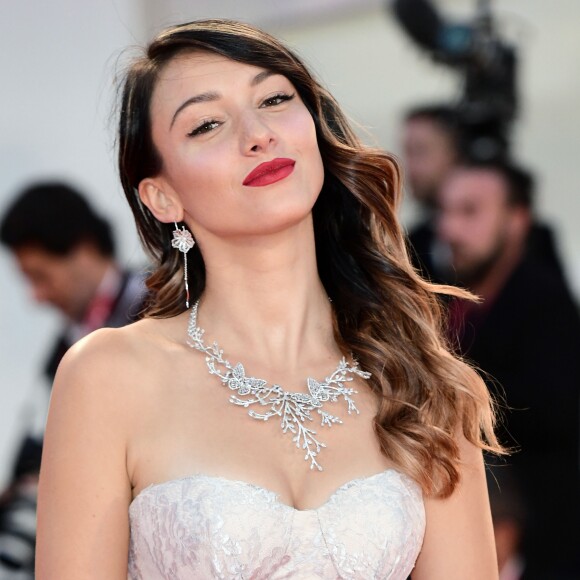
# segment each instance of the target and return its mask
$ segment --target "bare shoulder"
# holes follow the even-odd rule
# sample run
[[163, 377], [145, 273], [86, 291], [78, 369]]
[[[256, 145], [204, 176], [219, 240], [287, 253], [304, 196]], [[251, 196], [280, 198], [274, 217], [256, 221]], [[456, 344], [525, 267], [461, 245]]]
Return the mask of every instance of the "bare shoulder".
[[93, 333], [73, 346], [65, 356], [58, 370], [52, 394], [43, 449], [38, 507], [37, 578], [126, 578], [129, 535], [128, 509], [131, 499], [131, 484], [127, 462], [128, 450], [144, 407], [151, 404], [151, 398], [145, 393], [154, 389], [160, 360], [179, 345], [172, 341], [172, 322], [145, 321], [120, 329], [103, 329]]
[[121, 328], [106, 328], [95, 331], [72, 346], [61, 361], [55, 378], [50, 405], [53, 417], [68, 409], [76, 409], [81, 413], [98, 414], [100, 422], [106, 422], [106, 427], [118, 431], [119, 436], [127, 440], [133, 432], [143, 408], [159, 398], [157, 391], [162, 383], [159, 377], [171, 362], [169, 354], [180, 346], [171, 339], [171, 325], [170, 321], [144, 320]]
[[170, 339], [171, 329], [174, 325], [170, 319], [144, 319], [123, 327], [117, 328], [102, 328], [93, 332], [73, 345], [65, 357], [66, 364], [70, 364], [74, 361], [88, 362], [97, 361], [105, 357], [112, 362], [130, 362], [133, 356], [139, 356], [148, 347], [163, 340], [163, 338]]
[[156, 362], [164, 357], [171, 349], [179, 346], [172, 334], [175, 323], [169, 320], [146, 319], [120, 328], [104, 328], [95, 331], [72, 346], [66, 354], [59, 367], [55, 383], [56, 387], [71, 378], [82, 378], [81, 382], [77, 380], [72, 381], [74, 385], [99, 383], [105, 391], [110, 387], [119, 395], [119, 386], [129, 387], [137, 382], [137, 379], [151, 372], [156, 366]]

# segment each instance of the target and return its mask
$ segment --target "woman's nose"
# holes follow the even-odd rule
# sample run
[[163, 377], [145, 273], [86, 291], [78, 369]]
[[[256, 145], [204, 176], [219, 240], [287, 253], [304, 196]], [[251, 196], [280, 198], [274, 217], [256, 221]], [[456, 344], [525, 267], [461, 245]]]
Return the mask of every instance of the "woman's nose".
[[269, 150], [275, 142], [276, 138], [275, 133], [267, 122], [257, 113], [251, 112], [244, 118], [243, 123], [241, 146], [244, 154], [258, 153]]

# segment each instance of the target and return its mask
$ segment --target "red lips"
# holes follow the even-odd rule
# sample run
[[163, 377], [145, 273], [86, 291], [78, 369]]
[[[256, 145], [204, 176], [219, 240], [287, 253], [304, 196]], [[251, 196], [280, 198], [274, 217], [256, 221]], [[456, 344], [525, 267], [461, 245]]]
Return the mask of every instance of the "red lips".
[[293, 172], [295, 163], [294, 159], [284, 158], [276, 158], [271, 161], [262, 163], [249, 173], [243, 181], [244, 186], [256, 187], [265, 186], [274, 183], [283, 179]]

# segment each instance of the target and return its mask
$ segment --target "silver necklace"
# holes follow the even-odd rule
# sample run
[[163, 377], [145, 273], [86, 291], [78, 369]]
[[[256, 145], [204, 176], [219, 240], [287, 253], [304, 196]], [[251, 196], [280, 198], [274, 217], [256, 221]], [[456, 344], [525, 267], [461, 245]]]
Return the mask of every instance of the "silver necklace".
[[286, 391], [277, 384], [269, 385], [266, 380], [246, 376], [244, 367], [241, 362], [234, 366], [227, 360], [223, 358], [223, 351], [216, 342], [208, 346], [203, 341], [204, 330], [197, 325], [198, 301], [192, 306], [188, 328], [188, 345], [205, 354], [205, 360], [210, 374], [216, 376], [234, 392], [228, 400], [232, 403], [247, 409], [254, 405], [266, 409], [260, 412], [250, 408], [247, 415], [255, 419], [266, 421], [273, 417], [280, 417], [282, 431], [293, 435], [292, 440], [298, 448], [304, 450], [306, 461], [310, 460], [310, 469], [323, 470], [317, 459], [320, 452], [326, 445], [318, 439], [317, 431], [307, 426], [306, 422], [315, 420], [311, 414], [315, 411], [320, 417], [320, 426], [330, 426], [343, 422], [340, 418], [324, 410], [322, 405], [328, 401], [336, 402], [342, 397], [346, 404], [348, 414], [360, 414], [351, 396], [358, 392], [354, 388], [344, 385], [354, 380], [355, 375], [368, 380], [372, 374], [359, 369], [356, 360], [351, 365], [343, 356], [335, 371], [321, 382], [309, 377], [307, 381], [308, 393], [292, 392]]

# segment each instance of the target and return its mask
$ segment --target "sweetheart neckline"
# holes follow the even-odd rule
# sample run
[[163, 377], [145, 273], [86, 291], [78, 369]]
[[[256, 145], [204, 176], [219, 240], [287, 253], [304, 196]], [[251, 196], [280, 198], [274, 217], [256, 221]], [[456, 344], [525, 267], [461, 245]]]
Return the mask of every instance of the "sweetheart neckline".
[[354, 478], [337, 487], [322, 504], [316, 508], [300, 509], [288, 504], [280, 499], [280, 494], [263, 486], [242, 480], [232, 479], [222, 476], [215, 476], [202, 473], [198, 473], [168, 480], [163, 482], [150, 484], [142, 489], [132, 500], [129, 505], [129, 509], [145, 494], [155, 489], [186, 481], [192, 481], [198, 479], [213, 480], [230, 485], [248, 487], [265, 493], [273, 497], [274, 501], [279, 505], [296, 513], [316, 513], [332, 502], [334, 498], [342, 492], [358, 484], [365, 483], [386, 475], [395, 474], [406, 480], [418, 485], [407, 475], [395, 468], [391, 467], [379, 472], [371, 475]]

